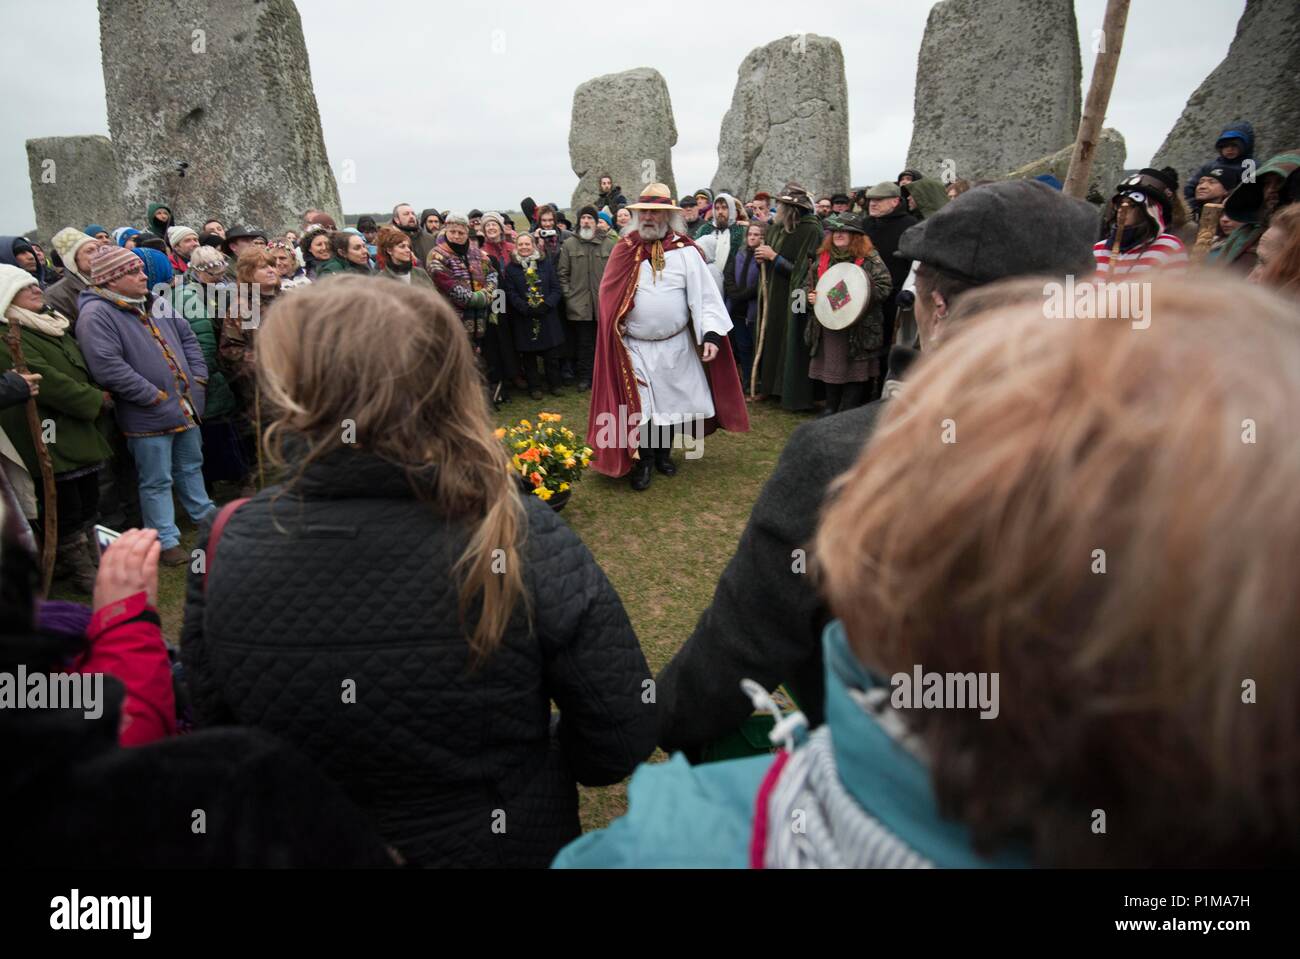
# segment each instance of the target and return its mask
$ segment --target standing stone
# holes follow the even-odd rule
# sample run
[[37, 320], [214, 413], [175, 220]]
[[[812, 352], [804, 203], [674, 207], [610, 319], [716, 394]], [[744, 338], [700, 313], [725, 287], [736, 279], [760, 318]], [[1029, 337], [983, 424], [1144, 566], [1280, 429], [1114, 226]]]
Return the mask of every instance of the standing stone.
[[666, 81], [656, 69], [643, 67], [594, 78], [578, 86], [574, 93], [569, 140], [570, 164], [579, 181], [572, 195], [572, 209], [594, 202], [599, 193], [599, 177], [607, 172], [630, 202], [635, 202], [642, 186], [657, 181], [665, 184], [677, 195], [670, 155], [678, 137]]
[[1080, 123], [1082, 74], [1077, 27], [1072, 0], [943, 0], [930, 10], [917, 64], [912, 138], [906, 165], [927, 175], [969, 179], [995, 178], [1073, 143]]
[[1182, 180], [1216, 155], [1215, 142], [1220, 132], [1233, 120], [1242, 119], [1252, 122], [1256, 134], [1255, 157], [1260, 167], [1274, 154], [1300, 149], [1300, 5], [1294, 0], [1248, 0], [1225, 60], [1195, 89], [1182, 114], [1151, 162], [1152, 167], [1174, 166]]
[[91, 224], [102, 225], [110, 231], [128, 222], [123, 206], [118, 171], [111, 140], [101, 135], [31, 138], [26, 143], [33, 202], [37, 223], [37, 236], [48, 243], [53, 234], [70, 225], [80, 230]]
[[291, 0], [99, 0], [101, 48], [110, 130], [122, 177], [124, 198], [131, 222], [143, 228], [148, 203], [167, 202], [177, 223], [197, 227], [209, 217], [255, 225], [274, 233], [297, 225], [302, 211], [317, 206], [343, 222], [337, 187], [327, 159], [299, 15]]
[[847, 190], [850, 184], [847, 88], [842, 51], [836, 39], [814, 34], [798, 34], [779, 39], [751, 51], [741, 63], [731, 105], [723, 118], [718, 147], [719, 166], [710, 187], [715, 191], [727, 189], [746, 199], [762, 189], [775, 195], [787, 181], [796, 181], [813, 194]]
[[[1094, 153], [1087, 188], [1087, 197], [1095, 203], [1099, 198], [1108, 201], [1123, 176], [1126, 159], [1126, 146], [1123, 136], [1116, 130], [1104, 127], [1099, 135]], [[1070, 144], [1050, 156], [1044, 157], [1006, 174], [1005, 179], [1029, 179], [1045, 174], [1053, 175], [1062, 183], [1066, 181], [1074, 146]]]

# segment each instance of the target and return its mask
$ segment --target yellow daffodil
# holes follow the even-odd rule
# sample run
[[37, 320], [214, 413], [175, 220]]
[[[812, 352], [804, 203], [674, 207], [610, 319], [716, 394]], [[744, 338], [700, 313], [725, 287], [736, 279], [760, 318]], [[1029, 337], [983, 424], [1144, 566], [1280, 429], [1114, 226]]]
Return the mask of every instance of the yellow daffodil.
[[533, 493], [539, 497], [542, 501], [547, 501], [553, 496], [552, 491], [545, 487], [539, 486], [533, 490]]
[[532, 423], [528, 420], [524, 419], [520, 421], [520, 426], [530, 430], [532, 429]]
[[561, 482], [559, 486], [559, 492], [563, 492], [566, 491], [570, 488], [570, 484], [566, 482]]

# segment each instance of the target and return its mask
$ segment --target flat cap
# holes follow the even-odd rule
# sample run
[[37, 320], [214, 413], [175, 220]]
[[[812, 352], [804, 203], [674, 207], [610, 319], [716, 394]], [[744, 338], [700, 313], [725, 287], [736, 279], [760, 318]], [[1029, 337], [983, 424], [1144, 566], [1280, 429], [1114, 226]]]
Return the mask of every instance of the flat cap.
[[1093, 246], [1099, 236], [1100, 214], [1092, 205], [1059, 192], [1042, 183], [1030, 180], [1016, 180], [989, 184], [969, 190], [902, 234], [896, 255], [919, 261], [970, 283], [984, 284], [1008, 277], [1038, 274], [1058, 275], [1091, 273], [1094, 269]]

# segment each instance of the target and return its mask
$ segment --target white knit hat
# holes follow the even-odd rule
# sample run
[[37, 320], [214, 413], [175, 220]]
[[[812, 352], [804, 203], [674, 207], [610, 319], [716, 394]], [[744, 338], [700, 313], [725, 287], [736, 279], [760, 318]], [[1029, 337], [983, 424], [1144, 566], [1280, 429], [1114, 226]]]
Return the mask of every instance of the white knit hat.
[[7, 312], [14, 298], [23, 287], [37, 284], [37, 279], [30, 273], [16, 266], [5, 264], [0, 264], [0, 318]]
[[98, 241], [73, 227], [67, 227], [57, 232], [52, 239], [52, 246], [59, 255], [66, 269], [84, 281], [89, 283], [89, 278], [76, 267], [76, 252], [87, 243], [97, 243], [103, 241]]
[[193, 229], [185, 226], [173, 226], [167, 230], [167, 240], [168, 246], [174, 249], [179, 242], [187, 236], [194, 236], [197, 240], [198, 234]]

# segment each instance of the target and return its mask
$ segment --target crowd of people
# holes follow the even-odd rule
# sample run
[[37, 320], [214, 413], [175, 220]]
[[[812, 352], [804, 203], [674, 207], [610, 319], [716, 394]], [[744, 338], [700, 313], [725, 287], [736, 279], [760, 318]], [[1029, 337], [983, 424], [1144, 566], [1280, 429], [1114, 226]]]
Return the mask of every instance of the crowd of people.
[[[1300, 853], [1297, 605], [1288, 558], [1300, 554], [1300, 446], [1291, 427], [1300, 387], [1300, 152], [1253, 163], [1253, 128], [1234, 120], [1192, 178], [1152, 167], [1124, 177], [1100, 206], [1068, 196], [1050, 179], [949, 183], [914, 168], [877, 185], [814, 197], [795, 181], [749, 198], [644, 183], [631, 198], [606, 175], [589, 203], [571, 212], [525, 198], [521, 216], [396, 205], [388, 222], [341, 228], [327, 212], [306, 210], [297, 230], [272, 236], [249, 224], [176, 224], [166, 203], [149, 205], [143, 229], [68, 226], [41, 243], [0, 236], [0, 604], [0, 674], [107, 676], [103, 712], [1, 710], [13, 863], [179, 865], [648, 866], [1168, 866], [1294, 863]], [[490, 417], [514, 388], [541, 397], [588, 390], [594, 468], [646, 490], [654, 472], [673, 477], [673, 436], [696, 425], [744, 432], [755, 402], [820, 413], [792, 433], [696, 628], [659, 676], [652, 676], [619, 595], [581, 539], [539, 498], [521, 494]], [[921, 671], [1001, 678], [997, 714], [895, 701], [891, 677]], [[583, 837], [576, 785], [607, 786], [632, 774], [627, 815]], [[178, 653], [164, 645], [158, 608], [158, 564], [190, 565]], [[706, 763], [758, 708], [775, 711], [774, 754]], [[1091, 309], [1048, 320], [1045, 295], [1066, 282], [1094, 287]], [[91, 597], [90, 605], [40, 595], [52, 534], [57, 576]], [[1113, 291], [1141, 285], [1149, 323], [1138, 326]], [[175, 500], [200, 529], [194, 550], [182, 547]], [[598, 439], [606, 421], [631, 412], [636, 433]], [[101, 554], [95, 524], [127, 530]], [[798, 708], [782, 712], [768, 692], [781, 686]]]

